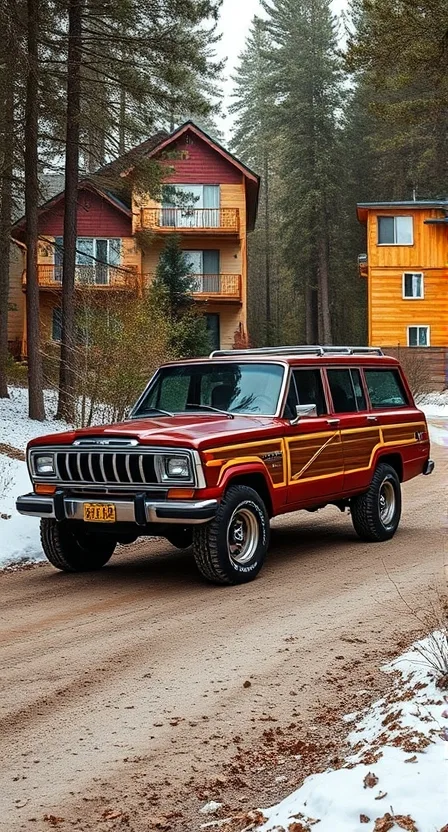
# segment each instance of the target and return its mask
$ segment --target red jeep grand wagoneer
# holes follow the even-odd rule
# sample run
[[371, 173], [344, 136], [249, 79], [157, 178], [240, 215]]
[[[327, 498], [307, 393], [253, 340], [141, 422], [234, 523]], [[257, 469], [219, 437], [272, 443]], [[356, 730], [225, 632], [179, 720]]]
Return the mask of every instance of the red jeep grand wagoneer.
[[172, 363], [160, 367], [125, 422], [56, 434], [33, 440], [28, 446], [28, 465], [34, 491], [16, 501], [19, 513], [41, 517], [42, 546], [49, 561], [60, 570], [73, 571], [99, 569], [111, 558], [117, 544], [133, 543], [141, 535], [163, 536], [180, 548], [191, 546], [199, 571], [213, 583], [236, 584], [252, 580], [261, 569], [269, 546], [269, 518], [302, 509], [315, 510], [329, 504], [349, 509], [355, 530], [364, 541], [385, 541], [393, 537], [400, 522], [402, 482], [433, 470], [425, 415], [416, 407], [399, 362], [374, 348], [306, 346], [214, 352], [209, 358]]

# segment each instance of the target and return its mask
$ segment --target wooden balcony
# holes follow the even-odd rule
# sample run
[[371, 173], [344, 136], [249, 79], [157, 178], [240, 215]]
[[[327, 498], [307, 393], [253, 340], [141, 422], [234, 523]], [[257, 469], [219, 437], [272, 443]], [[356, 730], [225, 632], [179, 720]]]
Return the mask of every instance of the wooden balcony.
[[219, 208], [214, 209], [202, 208], [197, 209], [183, 208], [142, 208], [140, 220], [142, 230], [149, 230], [159, 233], [170, 233], [175, 232], [185, 234], [212, 233], [216, 235], [239, 235], [240, 225], [239, 208]]
[[[193, 283], [193, 296], [197, 301], [231, 302], [242, 303], [242, 284], [241, 275], [235, 274], [199, 274], [191, 276]], [[155, 279], [155, 274], [145, 275], [145, 284], [148, 285]]]
[[[77, 286], [101, 290], [113, 290], [138, 291], [141, 285], [141, 281], [137, 266], [119, 267], [106, 266], [102, 264], [91, 265], [76, 265], [75, 281]], [[62, 286], [62, 265], [38, 265], [38, 279], [39, 287], [43, 289], [60, 290]], [[26, 272], [23, 273], [23, 288], [26, 288]]]

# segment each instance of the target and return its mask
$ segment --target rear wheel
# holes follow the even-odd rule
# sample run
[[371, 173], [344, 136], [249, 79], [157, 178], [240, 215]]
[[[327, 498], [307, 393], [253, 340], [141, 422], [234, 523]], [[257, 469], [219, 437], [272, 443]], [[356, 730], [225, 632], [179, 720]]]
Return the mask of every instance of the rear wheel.
[[398, 527], [401, 515], [401, 488], [398, 476], [394, 468], [387, 464], [381, 462], [375, 470], [369, 490], [365, 493], [351, 500], [351, 511], [352, 519], [355, 530], [361, 539], [376, 542], [385, 541], [392, 538]]
[[207, 524], [195, 527], [193, 531], [193, 550], [196, 563], [203, 576], [214, 583], [223, 584], [235, 584], [244, 583], [254, 579], [262, 567], [266, 556], [269, 542], [269, 518], [264, 502], [255, 490], [246, 486], [231, 486], [224, 496], [214, 520]]
[[42, 519], [40, 526], [42, 547], [47, 558], [53, 566], [63, 571], [70, 572], [78, 572], [98, 570], [108, 562], [114, 552], [117, 542], [115, 538], [106, 534], [90, 533], [79, 527], [71, 521], [59, 522], [53, 519]]

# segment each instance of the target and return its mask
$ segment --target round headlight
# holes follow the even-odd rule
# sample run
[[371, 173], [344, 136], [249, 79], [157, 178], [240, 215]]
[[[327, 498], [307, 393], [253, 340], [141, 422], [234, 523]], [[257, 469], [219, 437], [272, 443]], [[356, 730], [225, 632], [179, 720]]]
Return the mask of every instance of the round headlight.
[[53, 475], [55, 474], [54, 459], [54, 454], [47, 454], [45, 455], [36, 455], [34, 458], [34, 463], [35, 473], [40, 476]]
[[189, 466], [187, 458], [178, 457], [171, 457], [166, 460], [166, 472], [168, 477], [174, 479], [189, 479], [190, 475]]

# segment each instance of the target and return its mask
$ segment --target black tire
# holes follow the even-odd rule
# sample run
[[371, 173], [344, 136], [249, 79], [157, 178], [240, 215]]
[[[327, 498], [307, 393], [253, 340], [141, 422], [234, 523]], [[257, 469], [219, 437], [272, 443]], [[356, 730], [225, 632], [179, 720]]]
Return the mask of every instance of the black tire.
[[40, 525], [41, 541], [44, 552], [50, 563], [56, 568], [66, 572], [81, 572], [98, 570], [108, 562], [114, 551], [117, 543], [115, 538], [106, 534], [90, 533], [73, 526], [73, 521], [59, 522], [53, 519], [42, 519]]
[[263, 565], [268, 548], [270, 535], [269, 518], [264, 502], [256, 491], [247, 486], [237, 485], [229, 488], [220, 504], [215, 518], [208, 524], [193, 527], [193, 550], [196, 563], [201, 573], [207, 580], [218, 584], [233, 585], [249, 582], [256, 577]]
[[169, 543], [176, 548], [183, 550], [191, 547], [193, 540], [193, 535], [191, 527], [174, 526], [174, 527], [166, 532], [165, 536]]
[[380, 463], [374, 473], [369, 490], [365, 493], [351, 500], [351, 513], [353, 525], [359, 537], [363, 540], [373, 542], [387, 541], [393, 537], [399, 525], [402, 505], [400, 481], [395, 469], [386, 463]]

